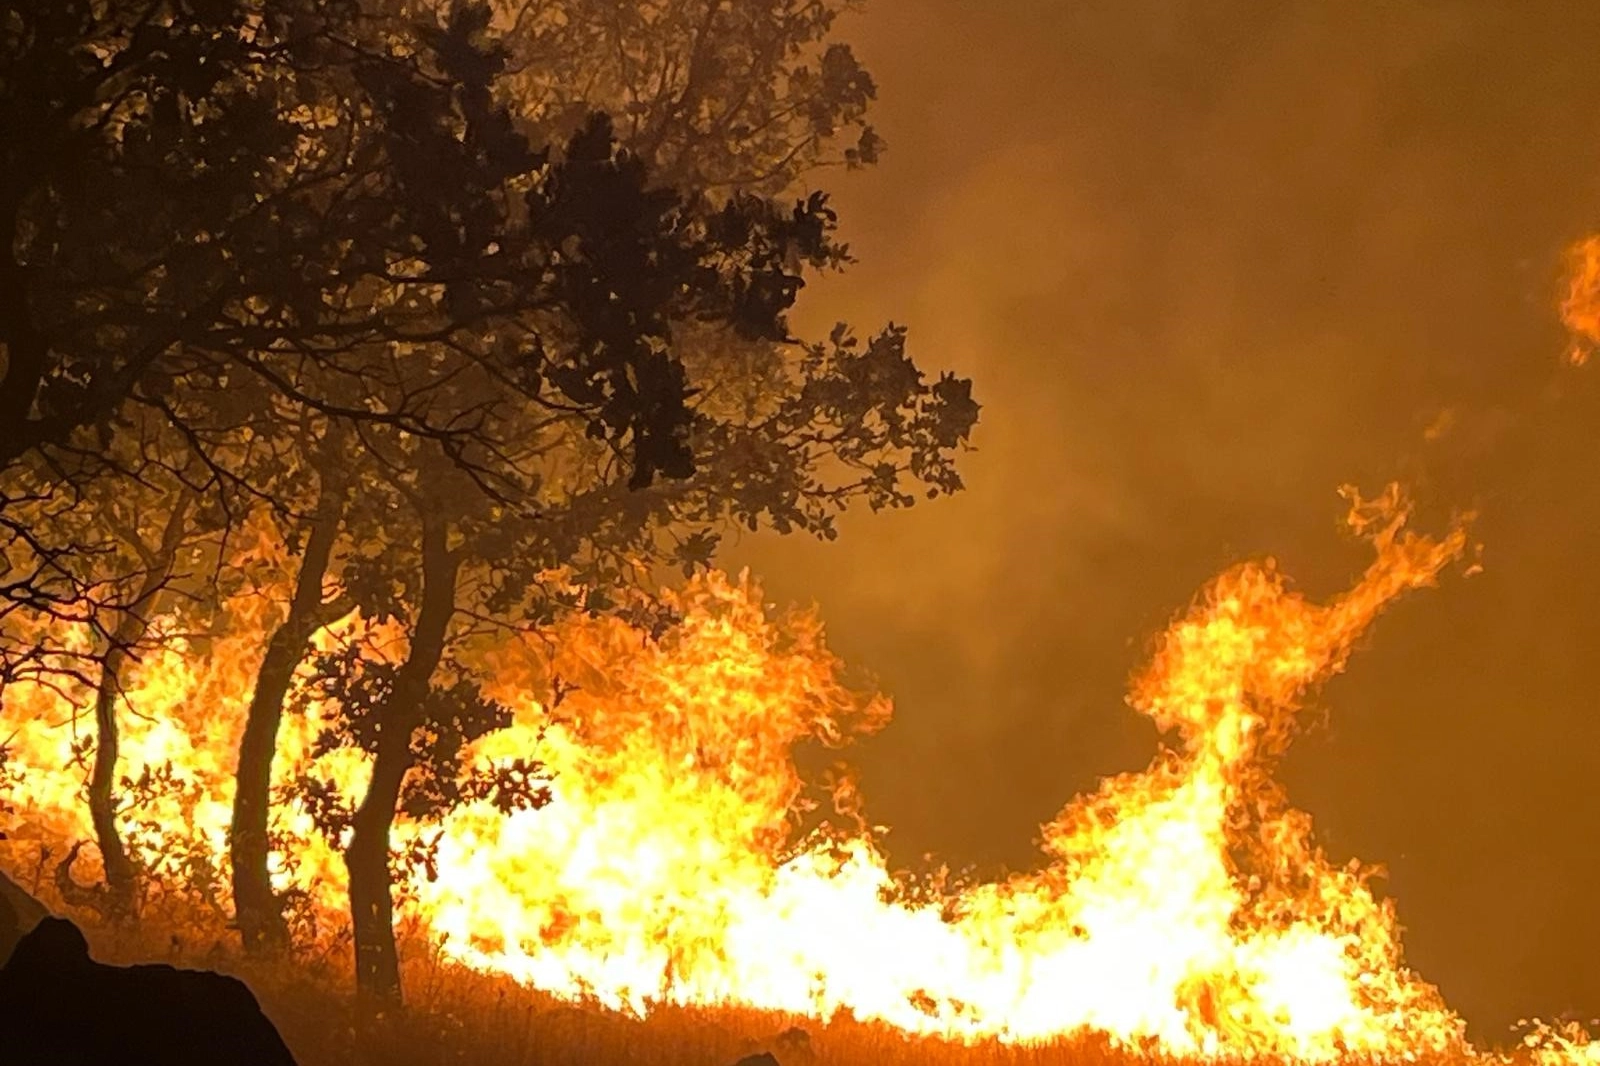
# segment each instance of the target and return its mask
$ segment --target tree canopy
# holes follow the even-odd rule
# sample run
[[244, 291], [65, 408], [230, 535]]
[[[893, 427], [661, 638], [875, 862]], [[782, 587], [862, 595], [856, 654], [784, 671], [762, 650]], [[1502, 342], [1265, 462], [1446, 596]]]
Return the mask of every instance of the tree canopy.
[[[372, 787], [349, 819], [348, 861], [360, 983], [381, 997], [399, 996], [390, 917], [390, 826], [399, 803], [451, 802], [454, 750], [500, 720], [457, 653], [484, 629], [529, 631], [571, 613], [635, 609], [638, 592], [670, 571], [705, 569], [729, 528], [836, 536], [835, 518], [854, 503], [890, 509], [960, 489], [956, 463], [979, 415], [968, 380], [920, 370], [898, 325], [862, 337], [843, 324], [819, 340], [793, 337], [787, 317], [809, 275], [849, 264], [827, 193], [805, 185], [822, 167], [870, 165], [882, 147], [865, 116], [876, 88], [832, 30], [839, 8], [822, 0], [430, 3], [399, 0], [26, 0], [0, 15], [0, 351], [0, 521], [12, 532], [2, 590], [19, 623], [3, 632], [6, 667], [57, 654], [39, 638], [53, 620], [86, 623], [94, 633], [77, 678], [97, 696], [96, 840], [124, 909], [135, 870], [113, 871], [117, 679], [167, 587], [213, 605], [243, 525], [262, 521], [291, 547], [241, 744], [232, 844], [234, 900], [247, 944], [282, 941], [282, 920], [267, 877], [270, 762], [296, 672], [308, 669], [347, 717], [327, 742], [362, 746], [374, 759]], [[351, 611], [404, 632], [404, 655], [385, 661], [361, 646], [311, 657], [312, 634]], [[115, 507], [66, 506], [112, 493]]]

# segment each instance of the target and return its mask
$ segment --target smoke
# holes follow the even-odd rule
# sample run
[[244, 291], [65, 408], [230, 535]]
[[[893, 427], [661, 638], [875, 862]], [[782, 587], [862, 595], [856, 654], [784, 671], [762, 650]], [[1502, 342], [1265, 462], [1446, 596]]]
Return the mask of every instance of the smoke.
[[964, 496], [922, 509], [850, 521], [836, 545], [760, 540], [739, 545], [733, 561], [752, 563], [775, 599], [819, 600], [836, 651], [871, 668], [899, 704], [895, 723], [867, 749], [863, 787], [899, 861], [927, 852], [988, 866], [1030, 862], [1034, 827], [1067, 794], [1141, 762], [1150, 727], [1122, 705], [1123, 684], [1155, 632], [1221, 564], [1270, 552], [1317, 593], [1340, 586], [1361, 562], [1328, 521], [1334, 485], [1406, 476], [1436, 507], [1478, 507], [1488, 573], [1402, 609], [1327, 696], [1328, 729], [1297, 748], [1288, 768], [1291, 796], [1316, 814], [1332, 852], [1387, 863], [1413, 961], [1488, 1036], [1524, 1014], [1600, 1010], [1600, 921], [1580, 887], [1595, 877], [1591, 780], [1600, 768], [1600, 729], [1584, 664], [1600, 653], [1592, 531], [1600, 514], [1600, 396], [1559, 364], [1567, 344], [1557, 313], [1562, 249], [1600, 220], [1600, 10], [1568, 4], [1299, 5], [1285, 2], [1097, 3], [879, 0], [850, 30], [879, 82], [889, 154], [873, 172], [833, 183], [860, 266], [806, 295], [807, 322], [905, 320], [922, 355], [975, 376], [985, 408]]

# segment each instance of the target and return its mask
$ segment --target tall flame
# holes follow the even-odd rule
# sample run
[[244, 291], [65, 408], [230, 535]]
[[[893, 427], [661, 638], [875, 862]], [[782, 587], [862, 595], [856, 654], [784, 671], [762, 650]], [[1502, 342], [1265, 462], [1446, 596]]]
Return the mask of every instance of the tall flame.
[[[495, 696], [515, 709], [515, 724], [474, 744], [471, 765], [534, 754], [552, 771], [553, 803], [507, 815], [485, 801], [457, 808], [436, 825], [397, 824], [397, 845], [436, 839], [436, 877], [415, 875], [402, 886], [402, 911], [458, 961], [566, 995], [642, 1012], [655, 1003], [737, 1003], [827, 1018], [840, 1010], [923, 1034], [1026, 1040], [1091, 1029], [1120, 1042], [1182, 1054], [1273, 1055], [1320, 1061], [1349, 1053], [1411, 1057], [1465, 1048], [1462, 1022], [1402, 963], [1396, 918], [1361, 865], [1334, 865], [1312, 841], [1310, 816], [1291, 807], [1272, 774], [1307, 692], [1343, 667], [1356, 639], [1395, 596], [1431, 582], [1467, 545], [1460, 528], [1437, 540], [1406, 529], [1408, 510], [1395, 488], [1372, 502], [1350, 493], [1350, 525], [1372, 545], [1376, 558], [1351, 589], [1322, 605], [1297, 594], [1271, 562], [1243, 564], [1217, 577], [1160, 640], [1129, 701], [1169, 738], [1146, 770], [1110, 778], [1043, 827], [1040, 868], [1003, 881], [951, 887], [896, 879], [873, 832], [856, 816], [849, 772], [829, 777], [836, 824], [816, 828], [816, 780], [801, 770], [807, 748], [838, 748], [887, 721], [888, 704], [850, 692], [813, 616], [773, 617], [751, 581], [712, 574], [669, 596], [683, 620], [658, 641], [619, 621], [572, 620], [550, 642], [511, 642], [482, 653]], [[226, 833], [236, 738], [271, 611], [247, 595], [234, 605], [235, 630], [202, 648], [175, 632], [127, 678], [123, 756], [135, 801], [122, 818], [132, 851], [160, 883], [225, 909]], [[45, 852], [90, 837], [72, 692], [17, 685], [6, 691], [2, 717], [24, 775], [15, 793], [7, 863], [26, 879]], [[323, 920], [336, 920], [344, 905], [343, 865], [300, 806], [286, 803], [274, 815], [282, 849], [274, 876]], [[280, 785], [307, 773], [331, 779], [347, 799], [359, 795], [368, 765], [349, 751], [313, 757], [319, 709], [289, 721], [275, 775]], [[538, 701], [556, 675], [575, 686], [556, 707]], [[338, 640], [363, 624], [348, 618], [321, 639]]]

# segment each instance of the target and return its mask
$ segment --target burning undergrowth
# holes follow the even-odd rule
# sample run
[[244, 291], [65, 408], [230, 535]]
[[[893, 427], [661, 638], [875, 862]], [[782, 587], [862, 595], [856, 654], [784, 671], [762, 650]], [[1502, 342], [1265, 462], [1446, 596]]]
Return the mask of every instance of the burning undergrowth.
[[[482, 683], [454, 707], [457, 739], [413, 769], [393, 836], [398, 926], [411, 942], [432, 945], [437, 964], [512, 979], [558, 1000], [594, 1002], [636, 1016], [725, 1005], [812, 1019], [850, 1018], [910, 1035], [1014, 1045], [1089, 1038], [1160, 1054], [1320, 1060], [1349, 1056], [1422, 1058], [1469, 1053], [1461, 1020], [1403, 963], [1394, 910], [1374, 893], [1368, 867], [1332, 863], [1272, 775], [1306, 694], [1339, 669], [1374, 617], [1403, 592], [1432, 583], [1468, 546], [1460, 527], [1436, 538], [1409, 530], [1406, 504], [1394, 488], [1374, 501], [1351, 495], [1350, 525], [1375, 555], [1351, 589], [1322, 605], [1303, 598], [1270, 561], [1240, 565], [1216, 578], [1164, 634], [1129, 698], [1168, 738], [1147, 769], [1110, 778], [1043, 828], [1040, 868], [1002, 882], [959, 885], [893, 876], [838, 752], [888, 720], [888, 704], [847, 687], [814, 615], [772, 613], [751, 581], [710, 574], [665, 597], [664, 611], [634, 619], [577, 615], [536, 634], [463, 632], [450, 669]], [[223, 935], [231, 908], [226, 874], [235, 753], [270, 614], [247, 587], [229, 604], [227, 627], [200, 637], [171, 622], [155, 649], [129, 671], [122, 696], [118, 820], [144, 892], [143, 908]], [[403, 654], [404, 638], [379, 620], [350, 615], [322, 629], [297, 675], [273, 770], [273, 879], [288, 903], [298, 949], [334, 958], [348, 933], [345, 863], [351, 813], [371, 771], [359, 703]], [[93, 735], [80, 722], [86, 694], [69, 684], [24, 684], [5, 691], [10, 780], [4, 864], [26, 882], [53, 884], [65, 903], [92, 903], [93, 847], [74, 865], [61, 860], [95, 834], [84, 798]], [[1540, 1055], [1593, 1058], [1581, 1033], [1543, 1033]]]

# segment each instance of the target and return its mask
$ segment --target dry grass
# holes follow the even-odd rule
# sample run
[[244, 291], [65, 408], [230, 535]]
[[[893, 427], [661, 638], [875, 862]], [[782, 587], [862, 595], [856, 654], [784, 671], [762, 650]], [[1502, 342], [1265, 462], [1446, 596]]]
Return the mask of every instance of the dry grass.
[[[221, 928], [175, 934], [146, 921], [137, 932], [120, 934], [85, 923], [97, 957], [109, 962], [164, 961], [236, 973], [251, 986], [303, 1066], [612, 1066], [729, 1066], [744, 1056], [770, 1050], [783, 1066], [1181, 1066], [1168, 1056], [1115, 1048], [1095, 1036], [1070, 1037], [1042, 1045], [1010, 1046], [993, 1041], [970, 1045], [914, 1036], [884, 1025], [840, 1017], [824, 1022], [740, 1008], [660, 1008], [645, 1020], [562, 1002], [504, 979], [455, 966], [422, 949], [412, 950], [404, 968], [409, 1010], [358, 1042], [345, 949], [337, 944], [289, 963], [265, 964], [238, 956]], [[1251, 1066], [1282, 1066], [1257, 1060]], [[1444, 1062], [1417, 1066], [1463, 1066]]]

